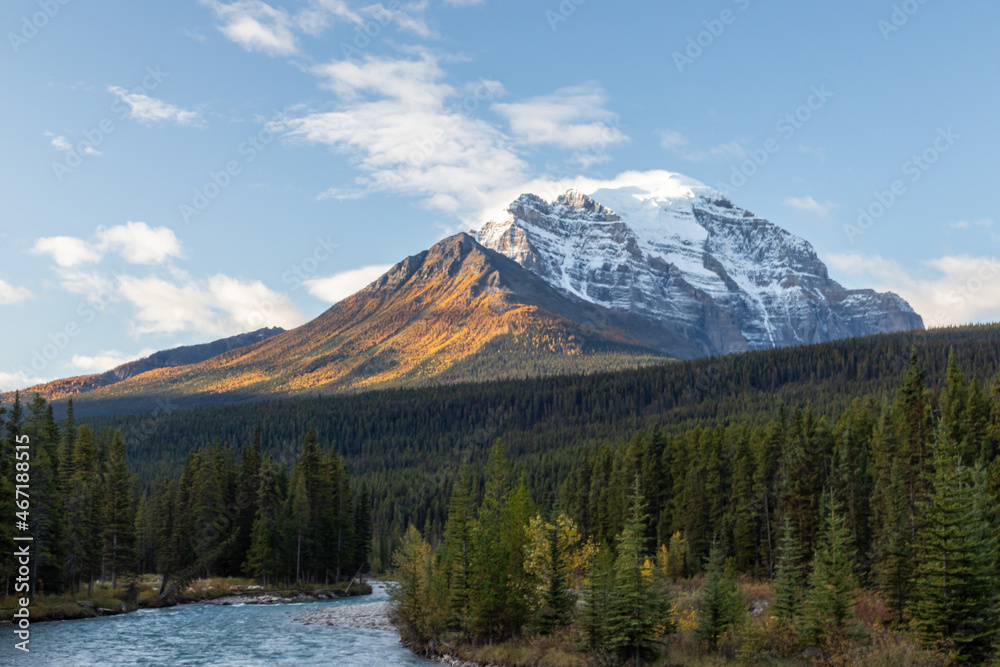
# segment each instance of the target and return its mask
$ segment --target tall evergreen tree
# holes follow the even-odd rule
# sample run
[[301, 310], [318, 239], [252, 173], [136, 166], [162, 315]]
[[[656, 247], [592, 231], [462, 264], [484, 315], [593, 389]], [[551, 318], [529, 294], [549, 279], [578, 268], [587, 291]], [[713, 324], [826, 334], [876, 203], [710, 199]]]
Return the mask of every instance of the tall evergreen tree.
[[652, 595], [652, 579], [642, 570], [646, 560], [645, 531], [647, 516], [639, 478], [636, 476], [630, 498], [628, 519], [617, 541], [617, 554], [613, 568], [612, 581], [606, 609], [606, 644], [622, 658], [637, 665], [656, 654], [655, 643], [656, 628], [665, 618], [665, 605], [669, 604], [669, 600]]
[[846, 621], [852, 616], [856, 597], [857, 585], [853, 574], [854, 564], [854, 550], [846, 516], [838, 511], [831, 495], [826, 493], [824, 500], [825, 507], [818, 546], [813, 558], [804, 605], [804, 634], [808, 641], [819, 644], [831, 637], [843, 635]]
[[981, 664], [993, 653], [1000, 623], [998, 600], [1000, 596], [1000, 579], [997, 572], [998, 540], [991, 524], [993, 498], [987, 493], [985, 475], [981, 468], [969, 469], [962, 464], [962, 458], [946, 444], [938, 448], [932, 481], [933, 487], [920, 542], [917, 583], [917, 598], [912, 607], [913, 624], [923, 643], [946, 652], [957, 663]]
[[719, 638], [729, 629], [736, 627], [742, 619], [742, 602], [735, 581], [726, 575], [723, 553], [716, 542], [712, 548], [706, 570], [707, 574], [705, 585], [702, 589], [696, 633], [699, 639], [707, 643], [711, 651], [717, 650]]

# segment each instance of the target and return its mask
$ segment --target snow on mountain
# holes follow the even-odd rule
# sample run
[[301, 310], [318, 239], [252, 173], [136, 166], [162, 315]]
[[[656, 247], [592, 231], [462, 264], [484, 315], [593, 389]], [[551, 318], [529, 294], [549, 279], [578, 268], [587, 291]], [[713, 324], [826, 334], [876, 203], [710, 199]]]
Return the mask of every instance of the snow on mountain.
[[631, 174], [610, 184], [590, 181], [586, 191], [571, 190], [550, 202], [532, 194], [521, 195], [501, 215], [487, 221], [476, 234], [480, 244], [510, 257], [563, 292], [612, 309], [639, 314], [693, 341], [704, 354], [718, 354], [799, 344], [924, 327], [921, 319], [898, 295], [867, 290], [847, 290], [831, 279], [810, 243], [733, 204], [727, 197], [696, 181], [676, 173], [659, 171]]

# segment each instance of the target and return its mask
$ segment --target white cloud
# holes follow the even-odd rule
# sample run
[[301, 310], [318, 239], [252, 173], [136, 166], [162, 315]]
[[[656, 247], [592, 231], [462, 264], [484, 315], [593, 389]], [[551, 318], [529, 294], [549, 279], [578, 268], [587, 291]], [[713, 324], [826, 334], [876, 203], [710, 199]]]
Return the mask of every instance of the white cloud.
[[371, 265], [342, 272], [325, 277], [306, 280], [304, 284], [310, 294], [324, 301], [335, 303], [355, 293], [365, 287], [390, 269], [393, 265]]
[[26, 288], [15, 286], [0, 279], [0, 305], [12, 305], [34, 298], [34, 294]]
[[602, 150], [607, 146], [627, 142], [629, 138], [614, 126], [619, 122], [617, 115], [604, 107], [608, 100], [603, 90], [594, 82], [561, 89], [549, 95], [535, 97], [523, 102], [494, 104], [493, 108], [508, 120], [512, 134], [523, 143], [537, 145], [553, 145], [565, 148]]
[[94, 356], [82, 355], [73, 355], [70, 365], [82, 374], [88, 374], [101, 373], [121, 365], [153, 354], [156, 350], [151, 347], [134, 354], [129, 354], [113, 350], [100, 351]]
[[319, 112], [274, 123], [271, 128], [306, 143], [324, 145], [346, 155], [361, 171], [353, 189], [340, 187], [330, 190], [325, 196], [344, 198], [356, 197], [360, 192], [393, 191], [425, 197], [425, 204], [459, 214], [477, 210], [495, 188], [524, 180], [526, 165], [515, 152], [508, 137], [484, 121], [460, 113], [462, 96], [455, 88], [442, 82], [444, 75], [435, 56], [423, 52], [417, 59], [395, 59], [368, 55], [360, 61], [338, 61], [315, 68], [315, 73], [323, 78], [323, 85], [337, 94], [342, 102], [335, 111]]
[[[55, 134], [51, 132], [44, 132], [43, 135], [51, 138], [50, 141], [51, 145], [58, 150], [66, 152], [72, 152], [73, 147], [70, 141], [64, 136]], [[80, 151], [87, 155], [98, 156], [103, 154], [87, 142], [81, 142]]]
[[293, 20], [289, 13], [283, 9], [273, 7], [259, 0], [241, 0], [230, 3], [224, 3], [217, 0], [201, 0], [202, 4], [213, 10], [222, 23], [219, 29], [224, 35], [248, 51], [261, 51], [270, 55], [287, 56], [297, 52], [297, 40], [292, 30]]
[[991, 228], [994, 224], [994, 220], [991, 218], [981, 218], [972, 221], [964, 220], [956, 221], [948, 223], [948, 227], [955, 229], [969, 229], [974, 227], [983, 228]]
[[292, 56], [300, 53], [299, 34], [318, 37], [337, 20], [360, 26], [376, 22], [382, 27], [393, 24], [401, 31], [411, 32], [421, 37], [434, 37], [435, 33], [426, 24], [423, 15], [428, 5], [427, 0], [404, 3], [375, 3], [365, 6], [359, 13], [343, 0], [313, 0], [295, 13], [259, 0], [239, 0], [232, 2], [217, 0], [201, 0], [201, 4], [212, 10], [221, 23], [218, 28], [224, 35], [247, 51], [257, 51], [272, 56]]
[[166, 227], [153, 228], [143, 222], [128, 221], [125, 225], [109, 227], [98, 227], [92, 241], [67, 236], [47, 237], [36, 240], [31, 252], [50, 255], [59, 267], [68, 269], [101, 261], [108, 252], [115, 252], [128, 262], [134, 264], [159, 264], [171, 257], [181, 257], [181, 243], [172, 230]]
[[17, 370], [12, 372], [0, 372], [0, 391], [4, 392], [8, 392], [27, 388], [48, 382], [52, 379], [40, 376], [31, 376], [21, 370]]
[[904, 298], [923, 317], [926, 326], [931, 327], [965, 324], [972, 322], [1000, 322], [1000, 262], [996, 257], [959, 255], [944, 256], [924, 262], [924, 268], [917, 276], [895, 261], [877, 256], [871, 257], [858, 254], [832, 254], [824, 258], [831, 268], [854, 285], [892, 291]]
[[78, 238], [65, 236], [39, 238], [31, 249], [34, 254], [49, 254], [59, 267], [70, 268], [99, 261], [102, 257], [102, 253], [88, 242]]
[[819, 203], [811, 196], [805, 196], [803, 197], [789, 197], [784, 200], [784, 204], [801, 211], [818, 213], [819, 215], [824, 216], [837, 205], [830, 202], [823, 204]]
[[141, 93], [131, 93], [120, 86], [108, 86], [107, 90], [113, 94], [130, 107], [130, 117], [140, 122], [148, 124], [153, 123], [168, 122], [183, 126], [202, 126], [201, 112], [187, 110], [172, 104], [153, 98]]
[[51, 145], [55, 148], [59, 150], [68, 151], [72, 150], [72, 146], [65, 136], [60, 135], [52, 137], [51, 141]]
[[545, 176], [519, 182], [509, 186], [497, 188], [482, 208], [473, 217], [473, 221], [477, 226], [489, 220], [494, 220], [521, 194], [532, 193], [550, 201], [572, 189], [595, 197], [600, 201], [600, 191], [607, 189], [635, 188], [652, 193], [657, 197], [686, 197], [690, 191], [711, 193], [710, 188], [691, 178], [681, 174], [664, 170], [650, 170], [648, 171], [626, 171], [608, 179], [599, 179], [583, 176], [577, 176], [565, 178], [552, 178]]
[[736, 159], [745, 159], [747, 150], [737, 141], [721, 144], [705, 149], [690, 149], [690, 141], [684, 134], [676, 130], [666, 129], [659, 132], [661, 148], [676, 154], [683, 159], [694, 162], [702, 162], [719, 158]]
[[216, 336], [226, 336], [266, 327], [294, 328], [307, 320], [301, 310], [284, 295], [273, 291], [259, 281], [242, 281], [220, 273], [201, 282], [182, 275], [175, 283], [158, 277], [140, 278], [124, 275], [118, 277], [118, 294], [137, 309], [133, 330], [136, 335], [172, 333], [191, 331]]
[[166, 227], [152, 228], [144, 222], [135, 222], [129, 221], [125, 224], [108, 228], [100, 227], [96, 231], [97, 246], [104, 252], [110, 250], [118, 253], [123, 259], [133, 264], [159, 264], [171, 257], [181, 257], [181, 243], [172, 230]]
[[444, 0], [445, 4], [458, 7], [463, 7], [484, 4], [485, 0]]

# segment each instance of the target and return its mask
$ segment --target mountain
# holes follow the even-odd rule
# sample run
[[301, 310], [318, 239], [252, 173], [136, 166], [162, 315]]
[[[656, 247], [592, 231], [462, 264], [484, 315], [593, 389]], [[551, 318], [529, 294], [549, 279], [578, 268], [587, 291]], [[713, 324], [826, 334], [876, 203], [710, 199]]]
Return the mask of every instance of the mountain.
[[397, 264], [379, 279], [303, 326], [192, 365], [156, 369], [92, 391], [87, 402], [103, 402], [102, 411], [131, 412], [150, 409], [150, 398], [166, 398], [177, 406], [235, 402], [256, 398], [353, 392], [367, 389], [619, 369], [669, 361], [666, 349], [687, 349], [685, 341], [641, 316], [608, 309], [557, 290], [507, 257], [483, 247], [467, 234], [457, 234]]
[[897, 294], [846, 289], [832, 279], [810, 243], [733, 204], [728, 198], [698, 182], [675, 173], [659, 172], [623, 174], [618, 187], [596, 186], [588, 192], [570, 191], [549, 202], [533, 194], [522, 195], [498, 216], [486, 222], [476, 234], [480, 243], [509, 257], [562, 292], [607, 308], [640, 315], [687, 341], [697, 350], [670, 350], [683, 357], [722, 354], [821, 342], [865, 335], [923, 328], [922, 319]]
[[88, 391], [88, 402], [102, 411], [149, 411], [151, 399], [168, 399], [178, 407], [450, 383], [613, 370], [694, 358], [923, 328], [922, 319], [896, 294], [846, 289], [833, 280], [809, 243], [731, 203], [729, 199], [690, 179], [668, 172], [626, 175], [619, 187], [592, 188], [591, 192], [570, 191], [550, 201], [525, 193], [474, 234], [458, 234], [400, 262], [374, 282], [301, 327], [221, 349], [163, 353], [103, 374], [53, 383], [44, 390], [49, 399]]
[[[73, 396], [118, 383], [129, 378], [149, 371], [198, 363], [232, 350], [265, 340], [283, 332], [283, 328], [274, 327], [241, 334], [207, 343], [180, 347], [154, 353], [144, 358], [129, 362], [102, 373], [63, 379], [29, 388], [21, 392], [27, 395], [38, 394], [50, 401]], [[0, 395], [0, 404], [12, 400], [13, 392]]]

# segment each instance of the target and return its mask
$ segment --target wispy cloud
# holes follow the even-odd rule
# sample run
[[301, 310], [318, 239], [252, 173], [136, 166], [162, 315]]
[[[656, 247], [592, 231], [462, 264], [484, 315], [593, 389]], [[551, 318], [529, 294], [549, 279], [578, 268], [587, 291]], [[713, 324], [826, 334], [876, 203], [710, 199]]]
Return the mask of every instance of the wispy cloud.
[[720, 158], [731, 159], [742, 159], [746, 157], [746, 149], [737, 141], [720, 144], [706, 149], [700, 148], [691, 148], [689, 139], [679, 131], [667, 129], [659, 131], [660, 144], [664, 149], [688, 161], [695, 162], [702, 162]]
[[41, 384], [50, 381], [52, 378], [40, 376], [29, 375], [23, 371], [14, 371], [12, 372], [0, 372], [0, 390], [5, 392], [23, 389]]
[[26, 288], [15, 286], [0, 279], [0, 305], [13, 305], [34, 298], [34, 294]]
[[316, 37], [332, 27], [336, 20], [359, 26], [376, 21], [382, 27], [393, 25], [400, 31], [411, 33], [423, 38], [436, 37], [436, 33], [427, 25], [424, 14], [429, 2], [422, 0], [405, 3], [371, 3], [356, 11], [346, 0], [312, 0], [296, 11], [257, 0], [238, 0], [234, 2], [223, 2], [219, 0], [200, 0], [201, 4], [212, 10], [220, 22], [219, 31], [229, 39], [247, 51], [256, 51], [272, 56], [293, 56], [301, 53], [300, 35]]
[[878, 256], [855, 254], [831, 254], [823, 258], [831, 268], [845, 277], [845, 281], [858, 285], [874, 286], [880, 290], [889, 290], [903, 297], [924, 318], [926, 327], [936, 327], [981, 322], [994, 322], [1000, 320], [1000, 261], [992, 256], [949, 255], [925, 261], [920, 273], [914, 273], [896, 261]]
[[32, 248], [32, 253], [49, 255], [59, 267], [72, 268], [101, 261], [108, 252], [115, 252], [128, 262], [134, 264], [159, 264], [172, 257], [180, 257], [182, 253], [181, 243], [172, 230], [166, 227], [151, 227], [145, 223], [128, 221], [124, 226], [98, 227], [91, 241], [67, 236], [46, 237], [37, 239]]
[[86, 374], [101, 373], [121, 365], [153, 354], [156, 350], [151, 347], [134, 354], [125, 353], [115, 350], [103, 350], [94, 355], [73, 355], [70, 362], [71, 366], [78, 371]]
[[948, 226], [953, 229], [992, 228], [995, 221], [991, 218], [980, 218], [972, 221], [966, 220], [961, 220], [948, 223]]
[[783, 203], [792, 208], [802, 211], [815, 213], [824, 216], [837, 206], [833, 202], [828, 202], [824, 204], [817, 201], [811, 196], [804, 196], [800, 197], [790, 197], [785, 199]]
[[137, 335], [194, 332], [215, 336], [227, 336], [263, 327], [275, 327], [292, 328], [306, 321], [305, 314], [284, 295], [274, 291], [259, 281], [246, 281], [220, 274], [199, 281], [182, 274], [170, 280], [159, 277], [138, 278], [126, 275], [118, 276], [118, 294], [136, 309], [132, 332]]
[[331, 303], [336, 303], [364, 288], [391, 268], [393, 265], [370, 265], [322, 277], [308, 280], [304, 282], [310, 294], [324, 301]]
[[301, 142], [327, 146], [344, 155], [362, 172], [352, 188], [336, 187], [326, 194], [333, 197], [353, 197], [359, 192], [393, 191], [423, 197], [427, 206], [457, 214], [479, 209], [487, 193], [503, 185], [523, 180], [527, 165], [517, 154], [509, 137], [485, 121], [460, 113], [462, 93], [444, 81], [444, 73], [436, 56], [424, 51], [413, 58], [367, 56], [359, 61], [336, 61], [313, 69], [324, 85], [341, 99], [336, 111], [312, 113], [274, 123], [271, 128]]
[[494, 104], [493, 108], [508, 120], [512, 136], [522, 143], [537, 145], [550, 145], [573, 149], [584, 149], [628, 142], [628, 137], [617, 128], [618, 115], [606, 108], [608, 97], [601, 87], [595, 83], [591, 82], [582, 85], [563, 88], [549, 95], [536, 97], [520, 102]]
[[[43, 133], [43, 136], [49, 137], [51, 146], [59, 151], [70, 152], [74, 149], [71, 143], [64, 135], [57, 135], [48, 131]], [[84, 142], [80, 149], [82, 153], [93, 156], [97, 156], [102, 155], [102, 152], [96, 149], [87, 142]]]
[[117, 97], [130, 108], [130, 118], [146, 124], [161, 123], [172, 123], [183, 126], [192, 126], [201, 127], [203, 123], [200, 112], [188, 110], [141, 93], [131, 93], [120, 86], [108, 86], [107, 90]]

